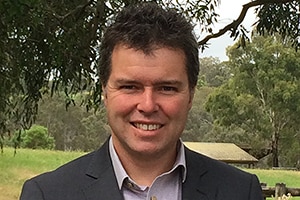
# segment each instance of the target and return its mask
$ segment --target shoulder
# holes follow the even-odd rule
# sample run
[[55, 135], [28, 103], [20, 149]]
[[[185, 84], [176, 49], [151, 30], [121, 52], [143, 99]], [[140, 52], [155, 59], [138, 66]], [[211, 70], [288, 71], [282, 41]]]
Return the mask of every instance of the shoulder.
[[107, 172], [107, 169], [111, 169], [111, 163], [108, 151], [107, 145], [105, 143], [99, 150], [89, 153], [67, 163], [52, 171], [47, 172], [39, 175], [29, 180], [24, 184], [28, 184], [35, 185], [43, 191], [59, 191], [59, 188], [63, 188], [65, 190], [76, 191], [76, 188], [81, 188], [85, 185], [90, 183], [95, 180], [103, 173]]
[[[246, 172], [240, 169], [220, 161], [218, 161], [190, 150], [186, 148], [185, 151], [186, 155], [187, 175], [186, 183], [184, 185], [185, 191], [184, 189], [185, 194], [189, 194], [191, 191], [189, 188], [195, 187], [200, 193], [202, 195], [209, 197], [208, 199], [237, 200], [243, 199], [252, 200], [257, 200], [262, 199], [262, 195], [261, 188], [258, 178], [254, 175]], [[200, 195], [198, 193], [193, 196]]]
[[91, 161], [95, 154], [95, 152], [83, 156], [68, 163], [60, 167], [55, 170], [41, 174], [26, 181], [23, 186], [20, 198], [22, 200], [38, 199], [57, 200], [64, 198], [65, 199], [69, 199], [82, 198], [82, 192], [80, 192], [80, 188], [82, 188], [82, 183], [87, 181], [85, 176], [84, 176], [87, 165]]
[[95, 156], [96, 152], [91, 152], [67, 163], [52, 171], [46, 172], [37, 176], [32, 178], [31, 181], [35, 181], [35, 182], [48, 185], [50, 184], [52, 185], [60, 183], [60, 184], [64, 183], [66, 184], [69, 182], [74, 182], [78, 178], [82, 179], [84, 176], [87, 168], [94, 156]]
[[108, 196], [115, 196], [115, 199], [120, 199], [120, 194], [117, 192], [118, 188], [109, 154], [108, 143], [107, 141], [99, 150], [87, 154], [62, 166], [53, 171], [42, 174], [31, 179], [24, 183], [21, 194], [21, 200], [41, 199], [54, 200], [78, 200], [90, 198], [96, 199], [101, 196], [105, 199], [109, 199]]
[[194, 173], [198, 173], [196, 172], [202, 173], [214, 179], [215, 182], [219, 182], [218, 181], [223, 183], [228, 181], [229, 182], [249, 183], [254, 179], [252, 178], [256, 179], [256, 176], [226, 163], [213, 159], [206, 156], [193, 151], [187, 148], [185, 149], [186, 153], [186, 157], [187, 167]]

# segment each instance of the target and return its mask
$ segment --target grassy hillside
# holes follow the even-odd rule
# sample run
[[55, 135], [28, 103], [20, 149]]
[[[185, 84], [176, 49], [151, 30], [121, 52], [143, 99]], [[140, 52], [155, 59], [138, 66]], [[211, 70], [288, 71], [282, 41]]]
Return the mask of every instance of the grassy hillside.
[[25, 180], [43, 172], [48, 171], [54, 169], [63, 164], [84, 154], [80, 152], [64, 152], [58, 151], [36, 150], [22, 149], [18, 149], [15, 157], [13, 148], [5, 148], [3, 154], [0, 154], [0, 200], [15, 200], [19, 199], [21, 188]]
[[[272, 170], [252, 169], [244, 169], [244, 170], [257, 175], [261, 183], [267, 183], [267, 186], [270, 187], [275, 187], [275, 184], [278, 183], [285, 183], [287, 188], [300, 188], [300, 171], [294, 171], [276, 170]], [[300, 197], [293, 197], [289, 200], [300, 200]], [[269, 200], [273, 198], [268, 198]]]
[[[19, 149], [16, 156], [14, 156], [14, 150], [11, 148], [5, 148], [3, 154], [0, 154], [0, 200], [15, 200], [19, 199], [21, 188], [25, 180], [43, 172], [48, 171], [54, 169], [63, 164], [71, 160], [84, 154], [85, 153], [79, 152], [67, 152], [55, 151], [39, 150]], [[275, 183], [286, 183], [287, 187], [291, 187], [300, 188], [300, 171], [288, 171], [270, 170], [248, 169], [244, 169], [244, 170], [255, 174], [259, 177], [260, 181], [268, 184], [268, 186], [275, 186]], [[300, 200], [299, 196], [291, 199], [294, 200]]]
[[276, 183], [285, 183], [287, 187], [294, 188], [300, 188], [300, 171], [293, 171], [275, 170], [271, 170], [251, 169], [246, 169], [244, 170], [257, 175], [262, 183], [267, 183], [268, 186], [273, 187], [274, 187]]

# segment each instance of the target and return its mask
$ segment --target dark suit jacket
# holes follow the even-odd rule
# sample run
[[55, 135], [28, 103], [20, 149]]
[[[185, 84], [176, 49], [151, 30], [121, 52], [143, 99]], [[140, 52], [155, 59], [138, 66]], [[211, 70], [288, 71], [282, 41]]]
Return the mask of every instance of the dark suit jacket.
[[[117, 184], [109, 153], [108, 142], [106, 142], [99, 150], [88, 154], [65, 165], [52, 172], [45, 173], [25, 182], [21, 195], [20, 200], [122, 200], [123, 198]], [[256, 176], [249, 174], [229, 165], [212, 159], [194, 152], [186, 148], [187, 177], [182, 188], [182, 200], [263, 200], [260, 185]]]

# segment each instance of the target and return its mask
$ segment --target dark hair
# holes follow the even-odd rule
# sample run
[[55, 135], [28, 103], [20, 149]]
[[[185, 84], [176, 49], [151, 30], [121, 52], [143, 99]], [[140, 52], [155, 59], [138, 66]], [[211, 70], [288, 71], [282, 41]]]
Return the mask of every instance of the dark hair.
[[186, 59], [186, 66], [189, 83], [189, 87], [192, 88], [196, 86], [198, 78], [199, 69], [198, 46], [197, 42], [193, 33], [193, 26], [181, 15], [174, 10], [170, 9], [164, 9], [153, 3], [144, 3], [142, 4], [138, 4], [124, 8], [116, 17], [115, 21], [107, 29], [103, 37], [100, 48], [100, 55], [99, 72], [100, 80], [103, 86], [106, 86], [108, 80], [111, 72], [111, 56], [115, 46], [121, 44], [123, 44], [129, 47], [137, 50], [141, 50], [146, 54], [150, 54], [155, 48], [164, 47], [168, 47], [176, 49], [180, 49], [185, 53]]

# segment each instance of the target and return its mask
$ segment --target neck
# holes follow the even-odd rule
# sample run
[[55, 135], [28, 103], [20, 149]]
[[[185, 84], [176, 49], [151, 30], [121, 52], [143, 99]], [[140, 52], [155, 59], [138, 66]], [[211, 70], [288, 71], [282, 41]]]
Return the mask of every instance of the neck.
[[115, 149], [125, 170], [132, 180], [133, 180], [138, 184], [144, 186], [149, 186], [152, 184], [156, 177], [172, 169], [177, 155], [176, 146], [170, 151], [165, 153], [161, 153], [161, 155], [147, 155], [136, 153], [126, 153], [128, 152]]

